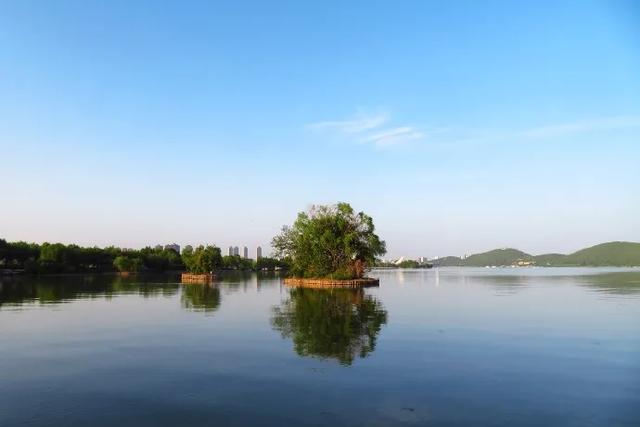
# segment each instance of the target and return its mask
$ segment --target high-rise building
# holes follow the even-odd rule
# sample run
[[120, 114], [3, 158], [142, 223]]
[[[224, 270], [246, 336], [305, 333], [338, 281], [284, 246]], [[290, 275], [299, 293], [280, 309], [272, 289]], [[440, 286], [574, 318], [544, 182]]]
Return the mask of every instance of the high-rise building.
[[245, 246], [243, 249], [243, 257], [246, 259], [248, 259], [249, 255], [249, 251], [247, 247]]
[[169, 244], [165, 245], [164, 249], [166, 250], [171, 249], [175, 251], [176, 253], [180, 254], [180, 245], [179, 245], [175, 243], [171, 243], [173, 244]]
[[233, 254], [233, 247], [231, 246], [229, 246], [228, 251], [228, 256], [232, 256]]
[[236, 245], [233, 249], [233, 255], [235, 256], [239, 256], [239, 249]]
[[259, 245], [256, 249], [256, 259], [258, 259], [262, 258], [262, 249]]

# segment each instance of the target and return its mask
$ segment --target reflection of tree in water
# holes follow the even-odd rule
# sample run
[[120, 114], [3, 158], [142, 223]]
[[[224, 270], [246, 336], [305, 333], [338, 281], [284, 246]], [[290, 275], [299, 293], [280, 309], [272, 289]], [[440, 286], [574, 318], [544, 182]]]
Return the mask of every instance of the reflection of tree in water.
[[54, 276], [48, 277], [28, 276], [17, 278], [0, 279], [0, 307], [4, 304], [18, 306], [25, 303], [55, 304], [68, 302], [78, 299], [91, 299], [100, 298], [109, 299], [119, 295], [136, 294], [145, 297], [155, 297], [161, 295], [168, 296], [176, 294], [179, 285], [172, 281], [171, 276], [140, 278], [142, 277], [123, 277], [104, 275], [81, 275], [77, 276]]
[[220, 295], [220, 291], [215, 285], [197, 284], [185, 284], [182, 288], [182, 293], [181, 297], [182, 305], [186, 310], [210, 312], [216, 311], [219, 307], [221, 299]]
[[364, 358], [375, 349], [376, 340], [381, 328], [387, 321], [387, 313], [380, 302], [362, 290], [325, 290], [297, 288], [290, 290], [290, 299], [273, 309], [272, 326], [286, 338], [292, 338], [296, 353], [302, 356], [311, 356], [337, 359], [340, 363], [350, 365], [357, 356]]

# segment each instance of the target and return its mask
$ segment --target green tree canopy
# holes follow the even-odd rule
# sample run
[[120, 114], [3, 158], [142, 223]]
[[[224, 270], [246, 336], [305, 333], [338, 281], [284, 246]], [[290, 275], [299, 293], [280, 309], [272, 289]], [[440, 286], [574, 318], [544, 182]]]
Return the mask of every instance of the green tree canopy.
[[121, 255], [115, 258], [113, 262], [114, 267], [121, 272], [135, 272], [139, 271], [143, 264], [143, 262], [140, 258], [136, 257], [132, 257]]
[[285, 226], [280, 234], [273, 239], [272, 244], [278, 257], [289, 261], [292, 274], [297, 277], [332, 278], [359, 278], [363, 276], [366, 266], [374, 264], [377, 257], [384, 255], [386, 251], [385, 243], [376, 235], [372, 218], [362, 212], [356, 213], [348, 203], [339, 203], [335, 205], [313, 206], [309, 211], [299, 213], [292, 227]]
[[187, 270], [192, 273], [207, 273], [219, 269], [222, 265], [222, 257], [220, 248], [213, 246], [204, 246], [200, 245], [194, 251], [190, 247], [184, 249], [182, 255], [182, 259]]

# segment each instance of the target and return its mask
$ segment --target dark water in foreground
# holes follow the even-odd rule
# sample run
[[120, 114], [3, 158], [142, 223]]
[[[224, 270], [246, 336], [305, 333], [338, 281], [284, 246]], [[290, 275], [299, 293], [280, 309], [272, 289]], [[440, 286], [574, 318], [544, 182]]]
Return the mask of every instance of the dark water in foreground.
[[80, 277], [0, 279], [0, 425], [158, 426], [163, 425], [268, 425], [605, 426], [640, 426], [640, 270], [590, 269], [443, 269], [427, 271], [374, 271], [382, 286], [361, 291], [289, 290], [275, 276], [230, 276], [214, 286], [178, 285], [171, 277], [149, 278]]

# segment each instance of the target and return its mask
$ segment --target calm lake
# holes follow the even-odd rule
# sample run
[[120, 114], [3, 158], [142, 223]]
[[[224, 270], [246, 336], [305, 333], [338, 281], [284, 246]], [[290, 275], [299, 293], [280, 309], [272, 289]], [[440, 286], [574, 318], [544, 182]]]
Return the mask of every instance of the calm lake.
[[552, 268], [442, 268], [430, 270], [375, 270], [371, 275], [381, 278], [380, 287], [357, 291], [329, 291], [286, 288], [276, 275], [228, 275], [212, 286], [178, 284], [173, 276], [126, 278], [99, 276], [0, 279], [0, 426], [29, 426], [294, 425], [577, 426], [640, 426], [640, 269]]

